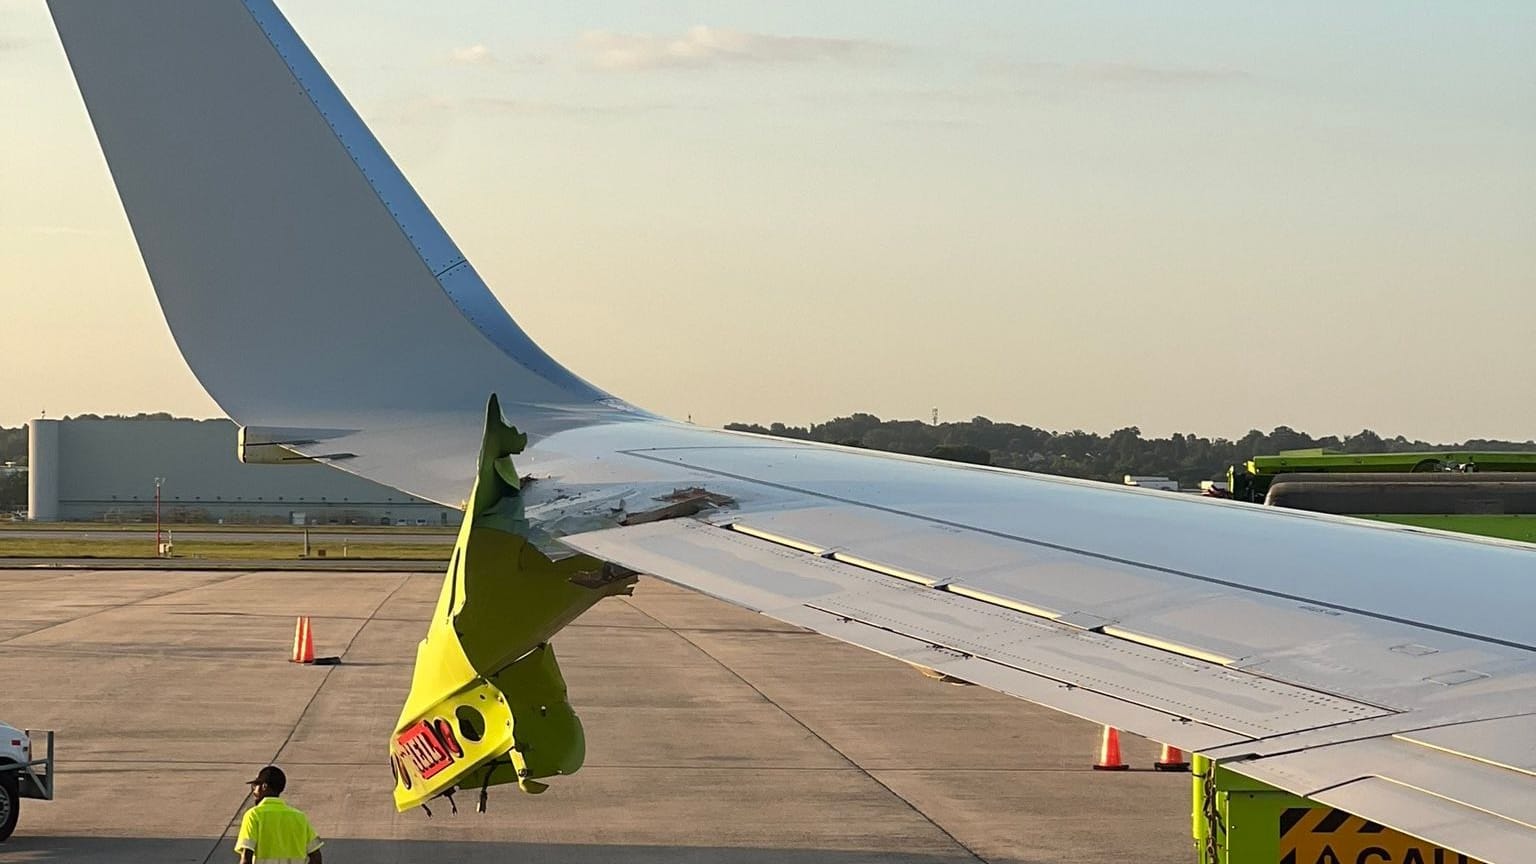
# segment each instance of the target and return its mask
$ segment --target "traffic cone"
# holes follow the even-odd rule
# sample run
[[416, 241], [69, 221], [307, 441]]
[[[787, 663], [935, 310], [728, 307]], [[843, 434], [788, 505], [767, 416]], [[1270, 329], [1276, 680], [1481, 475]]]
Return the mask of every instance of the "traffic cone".
[[1126, 770], [1130, 767], [1122, 759], [1121, 755], [1118, 729], [1110, 726], [1104, 726], [1103, 731], [1098, 761], [1092, 766], [1094, 770]]
[[1159, 758], [1154, 764], [1155, 770], [1168, 771], [1189, 771], [1190, 764], [1181, 750], [1163, 743]]
[[309, 616], [298, 616], [296, 625], [291, 662], [295, 663], [310, 664], [315, 661], [315, 654]]

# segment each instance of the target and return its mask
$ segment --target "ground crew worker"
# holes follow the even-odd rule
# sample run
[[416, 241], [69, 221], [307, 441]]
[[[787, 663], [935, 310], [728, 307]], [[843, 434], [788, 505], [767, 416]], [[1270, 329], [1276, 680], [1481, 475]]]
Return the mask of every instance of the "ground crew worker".
[[321, 842], [304, 812], [290, 806], [279, 797], [287, 786], [284, 772], [276, 766], [266, 766], [249, 783], [256, 804], [243, 814], [235, 849], [241, 864], [322, 864]]

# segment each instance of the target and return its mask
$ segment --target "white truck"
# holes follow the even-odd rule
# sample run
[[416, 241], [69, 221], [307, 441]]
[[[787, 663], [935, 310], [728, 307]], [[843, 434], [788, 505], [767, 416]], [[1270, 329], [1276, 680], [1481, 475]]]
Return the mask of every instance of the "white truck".
[[[20, 814], [20, 801], [24, 798], [52, 800], [54, 793], [54, 732], [20, 730], [0, 722], [0, 843], [9, 838], [14, 830]], [[39, 759], [33, 747], [40, 739], [43, 743], [44, 755]]]

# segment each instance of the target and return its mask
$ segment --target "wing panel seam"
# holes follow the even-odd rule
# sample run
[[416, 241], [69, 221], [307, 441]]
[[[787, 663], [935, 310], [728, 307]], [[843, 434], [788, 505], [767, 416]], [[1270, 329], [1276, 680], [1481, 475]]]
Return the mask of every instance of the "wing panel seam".
[[[373, 191], [378, 200], [390, 214], [397, 227], [415, 250], [425, 267], [436, 276], [467, 262], [466, 258], [446, 234], [443, 238], [448, 251], [444, 254], [445, 263], [431, 261], [432, 257], [410, 228], [400, 210], [381, 186], [374, 172], [365, 165], [358, 151], [350, 141], [351, 135], [340, 126], [330, 111], [321, 105], [312, 86], [284, 48], [271, 23], [250, 0], [241, 0], [244, 6], [307, 99]], [[364, 136], [373, 137], [359, 117], [357, 124]], [[372, 142], [382, 150], [376, 139]]]
[[1214, 577], [1033, 538], [1026, 537], [899, 509], [698, 465], [661, 458], [636, 450], [621, 450], [625, 455], [802, 495], [953, 528], [1109, 562], [1290, 601], [1310, 604], [1375, 619], [1530, 652], [1536, 652], [1536, 646], [1483, 634], [1472, 633], [1438, 625], [1336, 603], [1249, 585]]

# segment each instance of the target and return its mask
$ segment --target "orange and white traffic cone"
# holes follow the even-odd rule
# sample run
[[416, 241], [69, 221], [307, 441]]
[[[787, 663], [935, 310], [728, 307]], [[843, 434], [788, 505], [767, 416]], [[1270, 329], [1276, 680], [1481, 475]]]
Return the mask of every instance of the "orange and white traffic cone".
[[1097, 762], [1091, 767], [1095, 770], [1127, 770], [1130, 766], [1122, 759], [1121, 754], [1118, 729], [1110, 726], [1104, 726], [1100, 749]]
[[1181, 750], [1163, 743], [1159, 758], [1154, 764], [1155, 770], [1168, 771], [1188, 771], [1191, 765]]
[[292, 663], [310, 664], [315, 661], [315, 653], [309, 616], [299, 616], [297, 620], [291, 659]]

